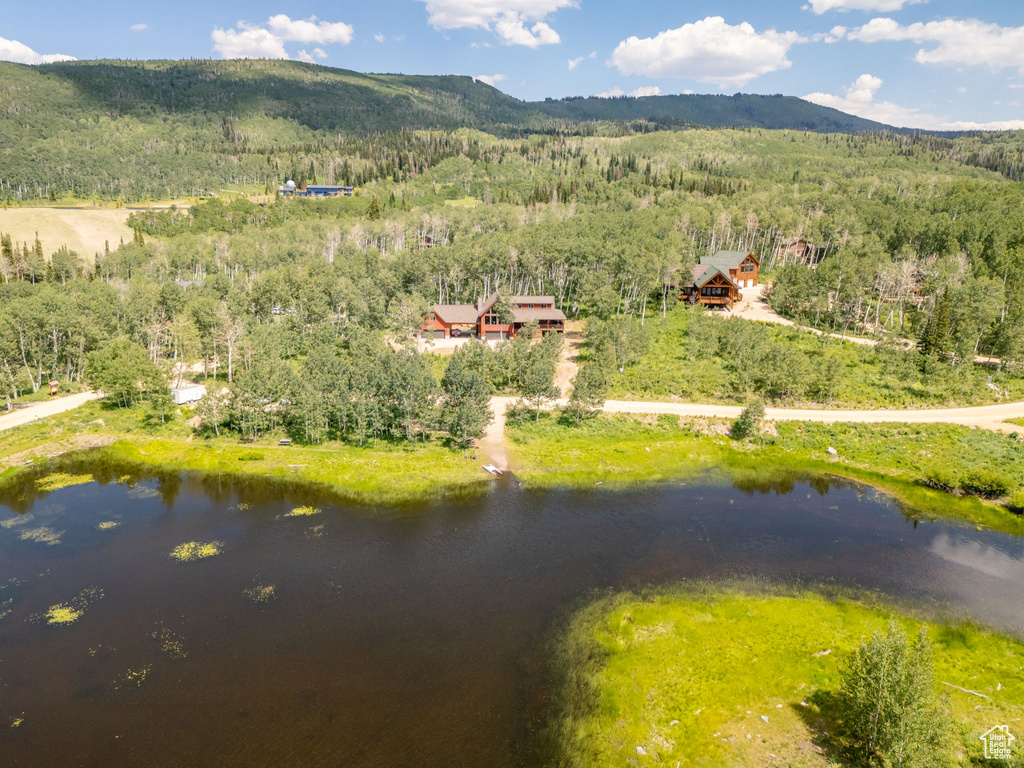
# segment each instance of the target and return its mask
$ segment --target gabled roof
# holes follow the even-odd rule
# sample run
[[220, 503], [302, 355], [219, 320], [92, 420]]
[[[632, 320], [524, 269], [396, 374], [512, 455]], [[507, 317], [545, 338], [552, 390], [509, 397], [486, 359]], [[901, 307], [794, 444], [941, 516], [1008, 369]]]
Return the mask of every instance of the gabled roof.
[[531, 321], [550, 320], [565, 321], [566, 317], [559, 309], [519, 309], [517, 308], [512, 310], [514, 318], [516, 323], [522, 323]]
[[[550, 304], [553, 308], [555, 301], [553, 296], [508, 296], [508, 301], [514, 305], [519, 304]], [[479, 314], [485, 314], [494, 304], [497, 300], [499, 296], [499, 292], [494, 292], [488, 298], [481, 301], [478, 305]], [[548, 310], [539, 310], [542, 311], [550, 311]]]
[[749, 256], [759, 263], [759, 260], [749, 251], [740, 251], [721, 250], [710, 256], [705, 256], [700, 258], [701, 265], [718, 267], [725, 270], [739, 266], [741, 262]]
[[703, 265], [698, 265], [694, 267], [694, 285], [699, 288], [703, 286], [717, 275], [719, 275], [732, 286], [738, 288], [735, 282], [729, 277], [727, 269], [712, 265], [705, 266]]
[[471, 305], [434, 305], [433, 310], [436, 315], [442, 320], [447, 323], [476, 323], [479, 316], [477, 309]]

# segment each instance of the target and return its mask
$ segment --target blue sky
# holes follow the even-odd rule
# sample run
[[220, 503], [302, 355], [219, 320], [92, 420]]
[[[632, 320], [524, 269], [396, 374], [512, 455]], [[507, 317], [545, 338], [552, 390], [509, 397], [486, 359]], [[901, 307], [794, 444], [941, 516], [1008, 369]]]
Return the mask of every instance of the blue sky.
[[0, 58], [32, 64], [54, 59], [287, 57], [361, 71], [469, 75], [482, 78], [515, 97], [532, 100], [577, 95], [708, 93], [780, 93], [797, 96], [891, 124], [933, 128], [1024, 128], [1024, 6], [1022, 0], [957, 1], [947, 0], [717, 0], [649, 0], [631, 3], [606, 0], [381, 0], [377, 2], [201, 2], [194, 0], [148, 4], [110, 0], [91, 4], [54, 0], [44, 5], [0, 0]]

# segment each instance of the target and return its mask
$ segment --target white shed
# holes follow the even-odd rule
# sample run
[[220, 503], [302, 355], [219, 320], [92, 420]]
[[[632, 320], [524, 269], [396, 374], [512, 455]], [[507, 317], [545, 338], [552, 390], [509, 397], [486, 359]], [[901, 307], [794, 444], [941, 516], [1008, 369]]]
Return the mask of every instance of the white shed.
[[201, 399], [206, 393], [205, 387], [198, 385], [191, 385], [174, 389], [171, 391], [173, 402], [177, 405], [182, 405], [195, 402]]

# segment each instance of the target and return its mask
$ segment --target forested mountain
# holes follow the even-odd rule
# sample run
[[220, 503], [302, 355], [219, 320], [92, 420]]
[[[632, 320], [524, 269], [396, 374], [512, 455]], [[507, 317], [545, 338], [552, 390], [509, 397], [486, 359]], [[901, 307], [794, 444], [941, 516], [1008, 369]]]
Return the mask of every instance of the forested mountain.
[[618, 135], [692, 125], [781, 128], [827, 132], [878, 130], [886, 127], [793, 98], [762, 96], [679, 96], [522, 102], [467, 76], [372, 75], [289, 61], [241, 60], [233, 61], [112, 61], [66, 62], [33, 67], [0, 62], [0, 198], [26, 199], [69, 196], [132, 200], [216, 193], [227, 184], [255, 188], [278, 185], [288, 174], [327, 180], [329, 162], [347, 160], [349, 173], [335, 180], [359, 184], [385, 165], [405, 178], [417, 163], [429, 165], [453, 153], [441, 148], [424, 149], [430, 142], [422, 139], [367, 143], [368, 137], [425, 129], [475, 128], [500, 136], [521, 136], [535, 132], [583, 135]]
[[794, 97], [736, 94], [731, 96], [719, 95], [667, 95], [663, 96], [600, 98], [596, 97], [547, 100], [533, 105], [548, 116], [577, 122], [598, 121], [629, 121], [644, 120], [663, 125], [688, 125], [712, 127], [752, 127], [850, 133], [896, 129], [877, 122], [854, 116]]

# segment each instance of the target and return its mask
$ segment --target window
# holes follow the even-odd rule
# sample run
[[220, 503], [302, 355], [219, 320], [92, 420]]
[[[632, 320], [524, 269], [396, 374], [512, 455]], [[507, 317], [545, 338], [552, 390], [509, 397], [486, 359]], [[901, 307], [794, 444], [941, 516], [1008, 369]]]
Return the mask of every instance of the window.
[[485, 324], [494, 325], [498, 324], [498, 318], [497, 314], [490, 313], [492, 314], [486, 314], [484, 320]]

